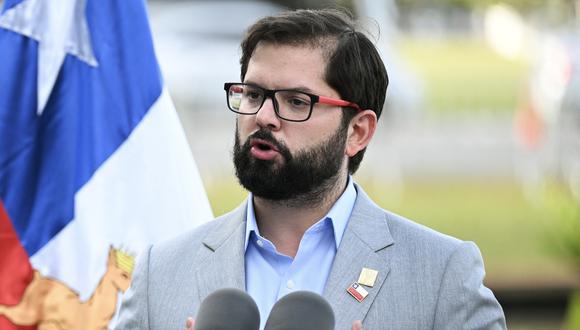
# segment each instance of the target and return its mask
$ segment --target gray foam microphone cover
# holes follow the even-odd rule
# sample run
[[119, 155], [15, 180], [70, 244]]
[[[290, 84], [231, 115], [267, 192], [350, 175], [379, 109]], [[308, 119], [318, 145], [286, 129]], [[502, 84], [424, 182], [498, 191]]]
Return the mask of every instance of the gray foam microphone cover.
[[335, 325], [335, 317], [331, 306], [325, 299], [316, 293], [305, 291], [296, 291], [285, 296], [278, 301], [273, 307], [265, 326], [265, 330], [333, 330]]
[[246, 293], [238, 289], [230, 288], [215, 291], [206, 297], [201, 304], [195, 319], [195, 330], [259, 330], [260, 318], [258, 307], [252, 298]]

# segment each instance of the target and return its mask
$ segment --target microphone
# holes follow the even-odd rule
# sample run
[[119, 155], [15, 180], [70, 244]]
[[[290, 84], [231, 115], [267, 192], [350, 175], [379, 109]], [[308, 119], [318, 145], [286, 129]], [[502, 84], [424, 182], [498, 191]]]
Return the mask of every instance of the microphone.
[[195, 322], [195, 330], [259, 330], [260, 318], [258, 307], [252, 298], [245, 292], [237, 289], [229, 288], [224, 288], [216, 291], [207, 296], [200, 305]]
[[275, 303], [266, 322], [265, 330], [333, 330], [335, 325], [335, 317], [331, 306], [325, 299], [316, 293], [305, 291], [296, 291], [285, 296]]

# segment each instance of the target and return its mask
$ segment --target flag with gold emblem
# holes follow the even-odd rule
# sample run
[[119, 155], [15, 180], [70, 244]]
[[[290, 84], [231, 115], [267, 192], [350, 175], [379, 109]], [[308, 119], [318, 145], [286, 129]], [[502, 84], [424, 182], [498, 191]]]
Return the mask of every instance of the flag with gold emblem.
[[36, 329], [51, 325], [59, 329], [107, 328], [112, 323], [121, 293], [129, 287], [136, 254], [147, 245], [170, 237], [212, 218], [210, 207], [178, 117], [164, 86], [155, 56], [144, 0], [4, 0], [0, 21], [0, 329]]

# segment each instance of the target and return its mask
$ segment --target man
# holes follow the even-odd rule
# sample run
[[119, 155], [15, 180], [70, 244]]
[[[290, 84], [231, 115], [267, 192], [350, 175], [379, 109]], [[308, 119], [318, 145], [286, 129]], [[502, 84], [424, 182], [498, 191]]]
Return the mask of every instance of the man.
[[476, 246], [438, 233], [382, 209], [375, 205], [350, 175], [356, 171], [373, 136], [383, 106], [388, 80], [386, 70], [373, 44], [343, 12], [299, 10], [261, 19], [250, 28], [242, 44], [241, 83], [225, 83], [228, 108], [237, 114], [234, 154], [236, 173], [240, 182], [251, 194], [239, 208], [171, 241], [150, 247], [139, 262], [121, 312], [119, 329], [180, 329], [188, 317], [194, 317], [202, 300], [216, 289], [231, 287], [247, 290], [259, 307], [263, 327], [274, 302], [294, 290], [307, 290], [322, 294], [332, 306], [336, 317], [336, 329], [360, 328], [361, 323], [367, 329], [505, 329], [503, 311], [491, 291], [482, 284], [484, 273], [481, 256]]

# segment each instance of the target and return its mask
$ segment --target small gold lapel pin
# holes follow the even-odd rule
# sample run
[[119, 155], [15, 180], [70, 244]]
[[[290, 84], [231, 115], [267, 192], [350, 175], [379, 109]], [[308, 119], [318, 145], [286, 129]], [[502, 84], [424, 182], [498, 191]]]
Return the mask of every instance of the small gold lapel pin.
[[378, 275], [378, 271], [368, 268], [363, 268], [359, 276], [358, 283], [369, 287], [373, 287], [375, 282]]

